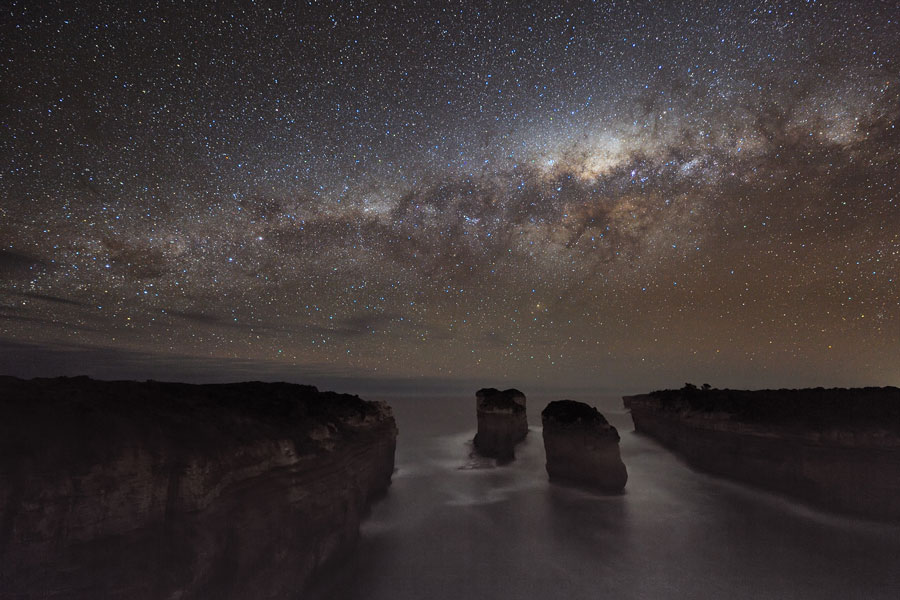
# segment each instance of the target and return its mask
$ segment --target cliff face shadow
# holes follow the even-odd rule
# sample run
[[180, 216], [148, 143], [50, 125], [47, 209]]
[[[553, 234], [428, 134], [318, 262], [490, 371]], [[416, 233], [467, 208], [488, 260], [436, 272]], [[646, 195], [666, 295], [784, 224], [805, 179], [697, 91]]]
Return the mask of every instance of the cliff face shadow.
[[92, 380], [85, 377], [29, 380], [0, 378], [0, 597], [120, 598], [205, 597], [223, 598], [279, 597], [303, 587], [310, 574], [330, 560], [343, 556], [357, 540], [359, 524], [371, 500], [391, 484], [397, 428], [389, 406], [294, 384], [257, 382], [211, 385]]
[[759, 391], [699, 389], [689, 384], [680, 390], [669, 390], [623, 398], [631, 411], [637, 430], [650, 436], [680, 456], [694, 468], [714, 475], [733, 479], [789, 496], [826, 509], [871, 519], [895, 522], [900, 521], [900, 483], [900, 388], [882, 388], [774, 390]]

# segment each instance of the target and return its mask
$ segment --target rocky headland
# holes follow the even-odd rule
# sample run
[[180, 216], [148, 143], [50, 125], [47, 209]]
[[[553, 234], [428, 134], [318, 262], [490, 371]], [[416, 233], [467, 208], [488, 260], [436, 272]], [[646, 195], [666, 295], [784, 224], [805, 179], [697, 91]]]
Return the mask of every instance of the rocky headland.
[[880, 520], [900, 520], [900, 389], [891, 387], [882, 388], [774, 390], [752, 391], [700, 388], [688, 384], [684, 389], [659, 391], [648, 394], [624, 397], [625, 407], [630, 408], [636, 431], [651, 436], [680, 455], [693, 467], [789, 495], [823, 508]]
[[354, 547], [360, 522], [374, 497], [384, 493], [392, 477], [397, 429], [389, 406], [353, 396], [319, 391], [314, 387], [280, 383], [197, 385], [150, 382], [103, 382], [81, 377], [31, 380], [0, 378], [0, 598], [254, 599], [297, 598], [313, 573]]
[[477, 452], [483, 456], [496, 458], [503, 461], [514, 460], [514, 446], [526, 437], [528, 430], [526, 411], [526, 396], [517, 389], [498, 390], [493, 388], [483, 388], [476, 393], [477, 432], [473, 443]]
[[551, 481], [574, 484], [607, 492], [617, 492], [625, 487], [627, 480], [627, 471], [619, 452], [619, 433], [596, 408], [584, 403], [570, 400], [551, 401], [542, 412], [543, 435], [546, 457], [546, 469]]

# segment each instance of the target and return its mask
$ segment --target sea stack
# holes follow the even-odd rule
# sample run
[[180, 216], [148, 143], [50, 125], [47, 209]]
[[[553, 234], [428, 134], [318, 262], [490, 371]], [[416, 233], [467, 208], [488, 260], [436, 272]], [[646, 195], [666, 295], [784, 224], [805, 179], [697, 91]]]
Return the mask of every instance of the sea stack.
[[300, 385], [258, 382], [212, 385], [92, 380], [85, 377], [29, 380], [0, 376], [0, 598], [196, 599], [297, 598], [314, 572], [350, 551], [359, 536], [359, 525], [374, 497], [384, 493], [392, 477], [397, 429], [389, 405]]
[[526, 396], [517, 389], [498, 390], [494, 388], [485, 388], [476, 392], [476, 406], [478, 429], [474, 441], [475, 449], [483, 456], [492, 457], [502, 460], [514, 460], [514, 446], [526, 437], [528, 429], [526, 411]]
[[627, 481], [627, 472], [619, 451], [619, 433], [595, 408], [585, 403], [569, 400], [552, 401], [542, 412], [543, 437], [546, 455], [546, 468], [551, 481], [571, 483], [607, 492], [615, 492], [623, 489]]

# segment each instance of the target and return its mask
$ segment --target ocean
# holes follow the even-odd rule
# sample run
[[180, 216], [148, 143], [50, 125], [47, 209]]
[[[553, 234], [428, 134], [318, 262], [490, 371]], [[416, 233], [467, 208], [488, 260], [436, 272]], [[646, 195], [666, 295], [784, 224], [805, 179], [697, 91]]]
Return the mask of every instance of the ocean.
[[620, 430], [622, 456], [630, 476], [624, 494], [604, 496], [548, 483], [539, 414], [547, 401], [528, 399], [529, 433], [511, 464], [501, 466], [473, 455], [471, 442], [476, 426], [474, 393], [471, 398], [384, 398], [393, 406], [399, 429], [396, 469], [388, 495], [377, 503], [362, 526], [359, 546], [341, 565], [320, 577], [304, 599], [443, 600], [555, 598], [584, 599], [731, 598], [900, 599], [900, 527], [836, 516], [771, 493], [694, 471], [652, 439], [634, 433], [631, 419], [619, 398], [588, 399]]

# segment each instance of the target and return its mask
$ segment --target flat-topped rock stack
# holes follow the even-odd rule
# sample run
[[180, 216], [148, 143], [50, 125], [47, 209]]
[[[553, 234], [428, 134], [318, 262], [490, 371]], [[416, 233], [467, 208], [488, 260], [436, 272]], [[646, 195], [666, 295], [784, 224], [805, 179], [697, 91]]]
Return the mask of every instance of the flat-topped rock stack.
[[517, 389], [498, 390], [494, 388], [483, 388], [476, 393], [476, 406], [478, 429], [474, 441], [475, 450], [483, 456], [495, 458], [506, 461], [514, 459], [514, 446], [526, 437], [528, 430], [525, 395]]
[[619, 433], [596, 408], [584, 403], [570, 400], [552, 401], [542, 412], [543, 436], [546, 455], [546, 468], [551, 481], [578, 485], [606, 492], [617, 492], [623, 489], [627, 481], [627, 471], [619, 452]]

